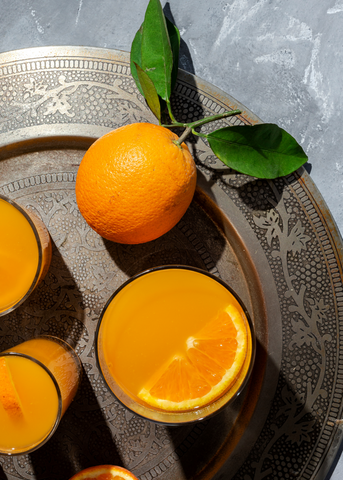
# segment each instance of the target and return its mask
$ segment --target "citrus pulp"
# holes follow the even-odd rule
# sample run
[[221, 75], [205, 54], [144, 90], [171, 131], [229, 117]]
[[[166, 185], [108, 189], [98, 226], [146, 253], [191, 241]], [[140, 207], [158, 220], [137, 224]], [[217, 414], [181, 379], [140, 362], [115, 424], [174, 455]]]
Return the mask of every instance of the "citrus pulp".
[[242, 370], [248, 351], [248, 337], [247, 328], [244, 317], [236, 307], [229, 305], [226, 309], [194, 335], [187, 339], [186, 352], [175, 356], [168, 365], [163, 365], [158, 372], [139, 393], [139, 397], [151, 406], [163, 409], [167, 411], [183, 411], [201, 407], [213, 401], [234, 383]]

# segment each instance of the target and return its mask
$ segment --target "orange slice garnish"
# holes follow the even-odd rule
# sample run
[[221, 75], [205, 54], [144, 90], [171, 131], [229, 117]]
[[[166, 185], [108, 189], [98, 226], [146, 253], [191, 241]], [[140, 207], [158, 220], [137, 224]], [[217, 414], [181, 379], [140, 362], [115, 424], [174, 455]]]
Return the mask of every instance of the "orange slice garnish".
[[23, 418], [23, 410], [21, 402], [14, 383], [12, 377], [8, 364], [6, 357], [0, 357], [0, 401], [4, 409], [12, 419], [18, 419]]
[[70, 480], [137, 480], [139, 479], [126, 469], [118, 466], [105, 465], [90, 467], [79, 472], [73, 476]]
[[250, 331], [244, 314], [231, 304], [195, 335], [186, 340], [186, 354], [175, 355], [167, 365], [162, 366], [160, 370], [150, 379], [148, 383], [138, 394], [139, 398], [151, 406], [168, 411], [186, 411], [205, 406], [217, 398], [234, 384], [243, 368], [248, 352]]

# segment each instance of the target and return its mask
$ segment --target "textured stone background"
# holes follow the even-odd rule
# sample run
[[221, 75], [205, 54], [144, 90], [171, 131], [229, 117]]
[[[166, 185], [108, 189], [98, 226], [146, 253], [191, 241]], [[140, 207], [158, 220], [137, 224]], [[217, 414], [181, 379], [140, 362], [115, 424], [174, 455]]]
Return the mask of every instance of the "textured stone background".
[[[302, 145], [309, 157], [308, 170], [327, 204], [341, 232], [343, 232], [343, 136], [341, 132], [343, 105], [343, 0], [171, 0], [167, 3], [162, 0], [167, 16], [175, 22], [181, 32], [182, 44], [180, 67], [214, 84], [244, 104], [264, 121], [277, 123], [291, 133]], [[80, 45], [129, 50], [134, 35], [142, 21], [148, 0], [1, 0], [0, 32], [0, 52], [27, 47], [50, 45]], [[343, 473], [343, 459], [340, 460], [331, 480], [341, 480]]]

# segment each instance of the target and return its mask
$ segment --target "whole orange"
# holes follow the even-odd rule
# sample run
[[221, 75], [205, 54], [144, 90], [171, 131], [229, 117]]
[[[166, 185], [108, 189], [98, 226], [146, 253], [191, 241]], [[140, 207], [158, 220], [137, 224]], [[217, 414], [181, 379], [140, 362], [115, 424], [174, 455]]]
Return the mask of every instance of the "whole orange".
[[177, 135], [166, 128], [148, 123], [135, 123], [118, 128], [103, 136], [94, 142], [83, 157], [76, 177], [76, 200], [81, 213], [89, 225], [102, 237], [119, 243], [130, 244], [137, 244], [154, 240], [169, 231], [183, 216], [192, 200], [196, 185], [196, 165], [186, 144], [176, 145]]

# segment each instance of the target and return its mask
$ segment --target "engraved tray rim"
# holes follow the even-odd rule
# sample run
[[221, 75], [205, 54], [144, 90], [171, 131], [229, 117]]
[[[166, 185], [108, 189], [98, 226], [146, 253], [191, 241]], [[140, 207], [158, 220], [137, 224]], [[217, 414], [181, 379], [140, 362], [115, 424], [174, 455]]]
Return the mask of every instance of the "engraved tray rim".
[[[79, 124], [71, 129], [69, 122], [51, 125], [33, 125], [29, 127], [19, 128], [4, 133], [0, 132], [0, 150], [9, 156], [12, 151], [19, 152], [22, 144], [26, 151], [32, 143], [34, 149], [38, 146], [43, 148], [51, 144], [64, 146], [67, 137], [73, 140], [76, 136], [78, 145], [84, 142], [85, 146], [91, 141], [110, 130], [110, 127], [98, 126], [90, 124], [86, 125]], [[127, 64], [129, 55], [127, 52], [110, 49], [91, 47], [65, 46], [51, 46], [49, 47], [37, 47], [17, 50], [0, 54], [0, 77], [7, 74], [15, 76], [18, 71], [14, 66], [19, 62], [31, 62], [32, 71], [40, 68], [34, 63], [58, 56], [85, 58], [89, 62], [102, 60], [122, 64]], [[287, 181], [291, 184], [294, 178], [306, 189], [314, 206], [319, 209], [319, 213], [326, 223], [327, 229], [330, 233], [329, 242], [334, 251], [339, 267], [342, 262], [343, 247], [342, 238], [333, 218], [320, 193], [305, 169], [302, 168]], [[262, 122], [259, 118], [230, 96], [221, 90], [191, 74], [180, 70], [179, 81], [195, 85], [201, 91], [207, 92], [212, 97], [232, 108], [240, 108], [245, 122], [252, 124]], [[330, 441], [330, 446], [316, 471], [309, 478], [318, 479], [325, 478], [334, 466], [337, 454], [341, 450], [342, 436], [342, 431], [336, 423]], [[203, 181], [201, 178], [199, 184], [201, 188]]]

